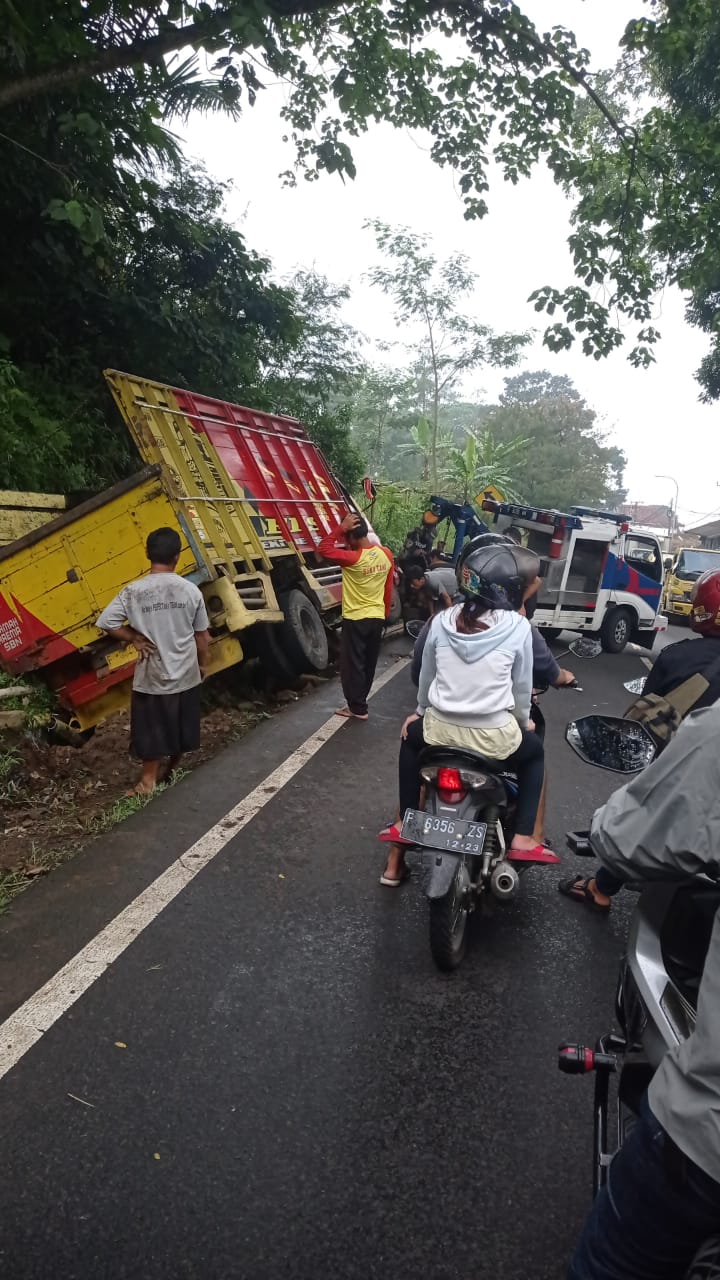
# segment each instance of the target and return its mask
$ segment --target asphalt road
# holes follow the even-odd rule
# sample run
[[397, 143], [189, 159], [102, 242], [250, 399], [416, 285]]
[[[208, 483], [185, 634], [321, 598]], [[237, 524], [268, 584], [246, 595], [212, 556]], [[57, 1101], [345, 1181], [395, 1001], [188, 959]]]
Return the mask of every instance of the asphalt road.
[[[383, 852], [373, 836], [393, 810], [398, 726], [413, 701], [406, 667], [374, 699], [368, 724], [346, 723], [156, 918], [0, 1082], [0, 1271], [11, 1280], [225, 1280], [386, 1280], [560, 1280], [590, 1196], [591, 1083], [558, 1075], [556, 1045], [566, 1037], [591, 1040], [611, 1023], [615, 979], [631, 898], [620, 899], [611, 918], [598, 918], [557, 895], [557, 871], [535, 867], [525, 875], [519, 900], [490, 908], [476, 923], [469, 955], [458, 975], [437, 974], [428, 950], [426, 907], [413, 880], [397, 892], [378, 887]], [[331, 686], [251, 734], [24, 896], [0, 923], [0, 1019], [8, 1016], [147, 885], [325, 721], [339, 698]], [[629, 699], [622, 682], [644, 670], [637, 653], [573, 662], [585, 692], [550, 692], [544, 699], [550, 779], [549, 830], [559, 848], [565, 830], [583, 823], [619, 780], [581, 764], [562, 741], [565, 720], [583, 711], [621, 712]], [[396, 664], [406, 642], [390, 641], [381, 663]], [[565, 874], [582, 865], [567, 854]]]

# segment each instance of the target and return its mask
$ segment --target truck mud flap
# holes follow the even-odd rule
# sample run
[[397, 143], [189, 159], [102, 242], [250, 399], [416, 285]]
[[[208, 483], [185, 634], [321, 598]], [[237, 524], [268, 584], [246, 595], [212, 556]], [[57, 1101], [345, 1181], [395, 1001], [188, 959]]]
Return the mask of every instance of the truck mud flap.
[[461, 858], [459, 854], [434, 850], [424, 850], [422, 863], [424, 874], [423, 893], [430, 899], [437, 899], [443, 897], [450, 889]]

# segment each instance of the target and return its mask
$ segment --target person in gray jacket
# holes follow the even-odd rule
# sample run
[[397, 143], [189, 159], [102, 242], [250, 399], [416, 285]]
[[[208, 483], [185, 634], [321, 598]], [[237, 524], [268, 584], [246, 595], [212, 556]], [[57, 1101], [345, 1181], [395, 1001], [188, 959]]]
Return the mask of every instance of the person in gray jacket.
[[[570, 1280], [674, 1280], [684, 1274], [700, 1246], [720, 1229], [720, 918], [717, 914], [700, 986], [695, 1030], [689, 1038], [667, 1054], [655, 1074], [643, 1103], [642, 1116], [612, 1162], [607, 1183], [595, 1200], [567, 1274]], [[674, 880], [703, 873], [720, 874], [720, 702], [690, 714], [659, 759], [618, 791], [594, 815], [590, 837], [603, 867], [620, 880]]]

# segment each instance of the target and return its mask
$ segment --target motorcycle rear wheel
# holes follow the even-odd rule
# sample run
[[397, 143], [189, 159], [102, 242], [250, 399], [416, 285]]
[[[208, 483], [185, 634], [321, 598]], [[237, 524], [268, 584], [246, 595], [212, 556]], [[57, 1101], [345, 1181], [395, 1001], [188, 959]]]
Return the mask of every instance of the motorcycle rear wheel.
[[458, 968], [464, 957], [466, 950], [469, 913], [467, 901], [467, 893], [470, 883], [468, 872], [464, 865], [460, 864], [450, 889], [443, 897], [430, 900], [430, 947], [433, 958], [438, 968], [444, 972], [451, 972]]

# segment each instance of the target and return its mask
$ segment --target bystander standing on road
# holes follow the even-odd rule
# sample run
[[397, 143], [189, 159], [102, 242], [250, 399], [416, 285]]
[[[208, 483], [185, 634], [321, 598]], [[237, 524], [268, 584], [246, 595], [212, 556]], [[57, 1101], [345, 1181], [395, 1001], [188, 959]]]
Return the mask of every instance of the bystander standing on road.
[[[367, 698], [373, 682], [386, 618], [389, 614], [392, 600], [394, 563], [392, 553], [385, 547], [371, 544], [367, 523], [356, 513], [351, 513], [319, 543], [317, 550], [324, 558], [342, 566], [342, 589], [341, 682], [347, 705], [338, 709], [337, 714], [349, 718], [368, 720]], [[344, 546], [337, 545], [342, 537]]]
[[[146, 548], [151, 570], [147, 576], [127, 585], [107, 606], [97, 621], [98, 628], [124, 643], [134, 645], [139, 655], [134, 674], [131, 710], [131, 751], [142, 763], [142, 776], [131, 794], [147, 795], [177, 767], [183, 754], [200, 748], [200, 687], [209, 651], [209, 623], [203, 598], [197, 586], [175, 573], [181, 550], [181, 538], [175, 529], [159, 528], [149, 535]], [[166, 772], [161, 774], [162, 761], [167, 761]]]

